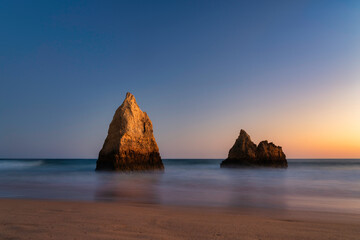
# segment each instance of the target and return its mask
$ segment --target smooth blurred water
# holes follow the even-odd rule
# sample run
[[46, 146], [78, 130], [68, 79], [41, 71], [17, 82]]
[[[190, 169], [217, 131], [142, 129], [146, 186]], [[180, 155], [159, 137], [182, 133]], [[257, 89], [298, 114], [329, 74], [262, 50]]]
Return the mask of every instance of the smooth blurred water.
[[237, 207], [260, 207], [305, 210], [341, 212], [360, 213], [360, 159], [290, 159], [288, 169], [255, 168], [241, 169], [222, 169], [218, 166], [222, 160], [204, 159], [164, 159], [165, 173], [143, 173], [95, 172], [96, 159], [0, 159], [0, 198], [26, 198], [97, 201], [118, 201], [175, 205]]

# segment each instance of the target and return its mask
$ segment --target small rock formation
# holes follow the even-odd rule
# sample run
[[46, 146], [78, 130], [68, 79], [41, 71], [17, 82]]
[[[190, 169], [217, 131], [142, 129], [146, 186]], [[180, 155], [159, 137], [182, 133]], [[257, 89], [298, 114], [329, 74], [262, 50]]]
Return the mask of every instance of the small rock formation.
[[152, 123], [146, 112], [142, 112], [136, 102], [135, 98], [131, 93], [127, 93], [124, 101], [120, 107], [116, 111], [109, 127], [108, 134], [99, 155], [97, 162], [96, 170], [136, 171], [139, 170], [163, 170], [164, 166], [162, 162], [157, 144], [153, 135], [153, 130]]
[[221, 167], [230, 167], [249, 166], [272, 167], [281, 167], [285, 168], [288, 166], [285, 154], [283, 152], [281, 147], [277, 146], [271, 142], [265, 141], [260, 142], [258, 146], [252, 142], [250, 136], [241, 128], [240, 134], [238, 138], [233, 146], [229, 152], [228, 158], [221, 163]]

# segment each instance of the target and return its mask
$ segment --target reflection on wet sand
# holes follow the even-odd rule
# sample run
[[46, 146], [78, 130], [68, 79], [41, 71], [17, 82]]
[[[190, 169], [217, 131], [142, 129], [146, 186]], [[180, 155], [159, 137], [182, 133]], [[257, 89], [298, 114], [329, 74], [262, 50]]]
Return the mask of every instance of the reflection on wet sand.
[[150, 203], [155, 204], [159, 203], [159, 199], [156, 185], [157, 186], [162, 175], [162, 173], [157, 172], [155, 173], [132, 173], [128, 174], [120, 173], [101, 173], [97, 175], [98, 183], [95, 192], [95, 200], [102, 201], [119, 201], [139, 203]]
[[[261, 173], [262, 170], [264, 175], [268, 174], [270, 172], [278, 176], [271, 181], [263, 182], [255, 181], [252, 172], [255, 169], [225, 169], [231, 173], [228, 174], [229, 178], [229, 192], [231, 193], [230, 198], [227, 204], [230, 207], [241, 207], [252, 206], [261, 207], [282, 208], [286, 208], [287, 204], [285, 197], [287, 192], [286, 181], [286, 176], [285, 178], [286, 170], [284, 169], [263, 169], [259, 168], [257, 171]], [[239, 179], [237, 175], [242, 175], [248, 177], [243, 177], [239, 183], [238, 181]]]

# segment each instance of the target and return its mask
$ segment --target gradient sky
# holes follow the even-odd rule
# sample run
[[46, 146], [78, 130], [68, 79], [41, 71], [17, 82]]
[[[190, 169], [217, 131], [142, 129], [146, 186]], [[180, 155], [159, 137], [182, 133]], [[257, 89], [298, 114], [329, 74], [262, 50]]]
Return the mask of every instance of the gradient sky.
[[106, 136], [108, 127], [115, 110], [122, 102], [127, 91], [134, 94], [142, 110], [147, 112], [153, 123], [155, 136], [163, 158], [225, 158], [242, 128], [246, 130], [255, 142], [267, 139], [281, 145], [289, 158], [360, 158], [360, 1], [196, 1], [0, 1], [0, 157], [53, 158], [96, 158]]

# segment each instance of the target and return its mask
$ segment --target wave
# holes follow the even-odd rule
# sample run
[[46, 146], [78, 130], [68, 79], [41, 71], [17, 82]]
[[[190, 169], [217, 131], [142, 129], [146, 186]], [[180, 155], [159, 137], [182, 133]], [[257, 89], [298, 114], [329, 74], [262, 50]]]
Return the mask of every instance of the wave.
[[43, 160], [0, 160], [0, 170], [5, 170], [18, 169], [22, 169], [26, 168], [35, 167], [39, 166], [43, 164]]
[[[32, 169], [41, 167], [41, 170], [61, 170], [72, 171], [81, 170], [93, 170], [96, 164], [96, 159], [0, 159], [0, 170], [11, 170]], [[297, 169], [301, 168], [312, 169], [327, 169], [350, 170], [360, 170], [360, 159], [288, 159], [289, 169]], [[222, 159], [163, 159], [165, 166], [171, 169], [179, 167], [186, 168], [191, 168], [195, 167], [202, 168], [218, 168]]]

